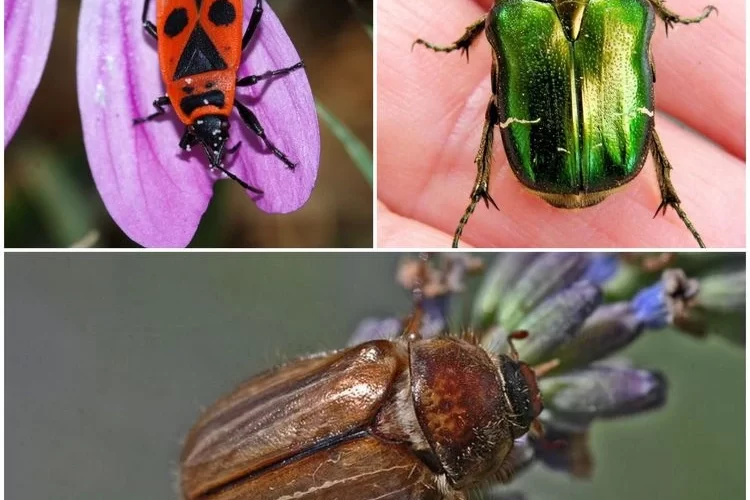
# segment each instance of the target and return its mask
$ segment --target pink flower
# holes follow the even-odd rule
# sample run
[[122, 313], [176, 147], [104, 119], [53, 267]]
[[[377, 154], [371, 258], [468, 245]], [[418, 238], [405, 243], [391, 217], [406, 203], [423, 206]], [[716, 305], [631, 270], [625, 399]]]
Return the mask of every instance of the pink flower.
[[[147, 247], [184, 247], [190, 242], [212, 196], [214, 182], [227, 176], [208, 170], [209, 161], [200, 146], [186, 153], [178, 145], [185, 128], [168, 105], [164, 117], [134, 127], [133, 119], [153, 113], [152, 101], [165, 93], [159, 70], [155, 41], [143, 31], [141, 23], [142, 2], [138, 0], [116, 2], [97, 0], [84, 0], [82, 4], [78, 40], [79, 50], [77, 63], [78, 93], [86, 149], [94, 180], [108, 210], [116, 222], [131, 239]], [[244, 143], [235, 155], [227, 155], [224, 164], [229, 171], [252, 186], [262, 190], [263, 194], [248, 193], [262, 210], [272, 213], [287, 213], [300, 208], [309, 197], [316, 179], [320, 149], [319, 129], [313, 98], [304, 69], [237, 90], [237, 98], [256, 114], [269, 139], [297, 165], [294, 171], [283, 164], [241, 120], [236, 111], [231, 114], [228, 147], [240, 140]], [[262, 19], [240, 67], [238, 78], [294, 65], [301, 59], [274, 13], [264, 3]], [[244, 27], [248, 22], [256, 0], [244, 0]]]
[[56, 0], [5, 0], [4, 6], [5, 10], [5, 61], [4, 65], [5, 83], [5, 147], [9, 143], [24, 116], [32, 97], [38, 86], [48, 55], [53, 32], [57, 6]]

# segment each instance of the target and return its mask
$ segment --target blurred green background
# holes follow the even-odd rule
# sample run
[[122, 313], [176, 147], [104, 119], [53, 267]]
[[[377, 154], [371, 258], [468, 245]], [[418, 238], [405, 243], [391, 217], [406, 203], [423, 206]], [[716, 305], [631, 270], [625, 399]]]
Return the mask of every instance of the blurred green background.
[[[179, 254], [169, 253], [6, 254], [6, 416], [6, 496], [12, 499], [79, 500], [178, 499], [178, 460], [182, 440], [203, 409], [254, 373], [297, 355], [342, 347], [361, 318], [374, 315], [404, 315], [410, 310], [410, 294], [395, 284], [394, 274], [399, 254]], [[513, 490], [524, 490], [530, 499], [744, 499], [745, 471], [745, 351], [717, 339], [700, 341], [675, 332], [657, 332], [644, 335], [626, 353], [638, 365], [664, 371], [671, 385], [665, 409], [628, 419], [595, 423], [593, 430], [594, 478], [588, 483], [535, 466], [511, 485]], [[465, 306], [454, 304], [459, 313]]]
[[[40, 85], [20, 127], [5, 151], [5, 242], [7, 247], [67, 247], [75, 245], [110, 247], [136, 246], [113, 222], [100, 199], [87, 165], [78, 109], [75, 78], [77, 25], [80, 0], [58, 0], [58, 10], [51, 50]], [[230, 182], [217, 182], [214, 196], [190, 246], [199, 247], [372, 247], [372, 189], [340, 141], [321, 120], [321, 162], [317, 183], [310, 199], [303, 208], [291, 214], [269, 215], [256, 208], [240, 187]], [[314, 97], [371, 152], [373, 129], [373, 47], [367, 23], [372, 23], [372, 0], [316, 0], [312, 9], [310, 0], [266, 0], [281, 20], [305, 63]], [[152, 64], [159, 64], [155, 52]]]

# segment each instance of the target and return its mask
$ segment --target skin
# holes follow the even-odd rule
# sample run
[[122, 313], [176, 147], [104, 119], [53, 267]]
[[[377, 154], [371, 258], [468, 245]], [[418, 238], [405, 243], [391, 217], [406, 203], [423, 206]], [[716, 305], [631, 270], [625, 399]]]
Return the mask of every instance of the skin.
[[[466, 27], [492, 8], [492, 1], [446, 0], [437, 4], [428, 0], [390, 0], [378, 6], [378, 245], [382, 247], [450, 247], [454, 230], [467, 205], [476, 174], [474, 160], [479, 144], [490, 87], [491, 48], [483, 34], [470, 49], [470, 63], [457, 52], [442, 55], [418, 46], [410, 51], [412, 42], [419, 37], [438, 44], [448, 44], [460, 37]], [[652, 44], [656, 69], [656, 127], [673, 168], [672, 180], [685, 210], [709, 247], [743, 248], [745, 243], [745, 126], [744, 7], [741, 2], [713, 0], [719, 11], [698, 25], [676, 26], [666, 39], [663, 22], [658, 18]], [[460, 246], [499, 247], [698, 247], [673, 209], [652, 219], [661, 199], [651, 156], [635, 179], [596, 206], [580, 210], [558, 210], [526, 190], [512, 175], [497, 130], [490, 190], [501, 211], [479, 205], [465, 229]], [[707, 0], [686, 0], [670, 6], [685, 16], [699, 15]]]

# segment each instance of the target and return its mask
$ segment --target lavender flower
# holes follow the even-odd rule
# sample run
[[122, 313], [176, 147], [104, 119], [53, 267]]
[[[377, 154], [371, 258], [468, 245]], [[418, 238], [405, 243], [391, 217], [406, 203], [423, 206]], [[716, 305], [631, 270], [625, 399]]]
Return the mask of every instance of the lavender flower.
[[48, 55], [52, 37], [57, 8], [57, 0], [5, 0], [4, 6], [5, 10], [5, 61], [4, 65], [5, 85], [5, 147], [9, 143], [25, 114], [32, 97], [38, 86]]
[[[540, 417], [546, 430], [543, 440], [530, 433], [517, 440], [510, 458], [516, 471], [524, 470], [535, 462], [577, 477], [590, 477], [593, 469], [593, 458], [588, 446], [588, 436], [591, 426], [598, 420], [619, 418], [657, 409], [665, 405], [668, 387], [666, 377], [658, 371], [631, 367], [628, 361], [610, 359], [612, 355], [648, 331], [656, 331], [685, 324], [716, 332], [717, 325], [728, 328], [720, 313], [745, 317], [745, 263], [708, 258], [701, 267], [697, 259], [685, 262], [700, 278], [694, 279], [679, 269], [666, 269], [681, 259], [668, 256], [650, 256], [646, 264], [612, 254], [576, 254], [572, 253], [532, 254], [502, 254], [491, 267], [473, 302], [474, 334], [489, 352], [505, 352], [509, 332], [524, 330], [529, 332], [528, 338], [514, 341], [521, 358], [528, 363], [539, 365], [555, 360], [558, 364], [538, 380], [546, 407]], [[446, 306], [452, 295], [464, 289], [467, 273], [461, 272], [451, 286], [432, 287], [442, 293], [424, 295], [426, 316], [441, 318], [442, 333], [449, 331]], [[358, 332], [357, 341], [396, 336], [401, 332], [397, 318], [377, 321], [369, 320]], [[434, 265], [426, 274], [433, 278], [426, 283], [445, 283], [446, 272], [436, 272]], [[495, 488], [490, 493], [492, 498], [505, 498], [508, 492]], [[414, 286], [415, 280], [399, 279], [404, 287]], [[450, 258], [459, 261], [454, 253]]]
[[[130, 238], [144, 246], [159, 247], [183, 247], [190, 242], [212, 196], [213, 184], [222, 177], [209, 170], [202, 152], [182, 153], [178, 145], [184, 127], [171, 113], [162, 119], [134, 127], [132, 119], [152, 113], [151, 101], [165, 92], [159, 73], [156, 45], [141, 29], [141, 3], [83, 0], [81, 8], [78, 42], [79, 49], [77, 66], [78, 94], [86, 148], [94, 180], [108, 210], [117, 223]], [[293, 171], [279, 161], [235, 115], [230, 118], [230, 137], [243, 143], [236, 155], [227, 157], [226, 167], [239, 178], [263, 191], [263, 195], [251, 194], [258, 207], [269, 213], [286, 213], [300, 208], [309, 197], [316, 178], [320, 151], [318, 123], [312, 94], [303, 69], [238, 91], [237, 97], [251, 108], [262, 124], [268, 137], [297, 165]], [[241, 77], [290, 66], [301, 60], [269, 5], [265, 5], [262, 20], [239, 70]], [[256, 2], [244, 0], [245, 27]]]

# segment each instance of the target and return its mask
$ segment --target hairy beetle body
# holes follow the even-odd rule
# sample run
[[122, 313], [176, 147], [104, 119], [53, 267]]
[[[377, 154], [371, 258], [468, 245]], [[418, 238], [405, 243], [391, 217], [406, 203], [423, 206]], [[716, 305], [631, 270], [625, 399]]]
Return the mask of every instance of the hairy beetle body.
[[494, 356], [469, 340], [445, 337], [424, 340], [371, 341], [349, 349], [294, 361], [251, 379], [211, 407], [190, 432], [181, 457], [181, 482], [185, 500], [293, 499], [358, 499], [402, 498], [420, 500], [463, 499], [471, 488], [483, 481], [508, 477], [507, 458], [513, 446], [513, 439], [525, 433], [542, 408], [532, 369], [504, 355]]

